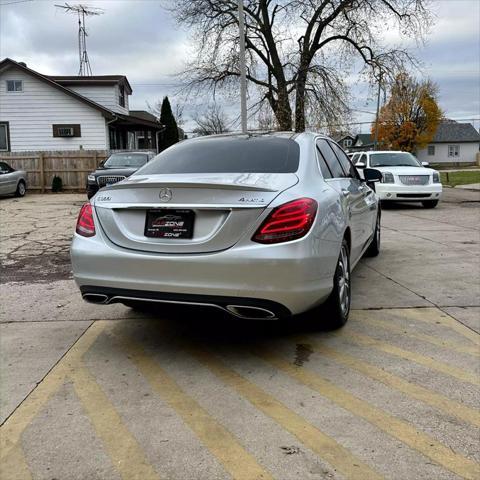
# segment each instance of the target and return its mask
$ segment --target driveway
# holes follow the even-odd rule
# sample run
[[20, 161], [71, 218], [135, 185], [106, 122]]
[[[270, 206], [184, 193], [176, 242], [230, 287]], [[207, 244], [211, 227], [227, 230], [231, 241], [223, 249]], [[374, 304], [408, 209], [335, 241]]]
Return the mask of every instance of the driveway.
[[415, 206], [394, 206], [383, 211], [383, 243], [380, 257], [362, 260], [353, 275], [354, 299], [350, 322], [339, 332], [321, 331], [321, 317], [317, 326], [300, 322], [246, 322], [203, 309], [169, 310], [161, 307], [140, 314], [120, 305], [102, 307], [83, 303], [70, 275], [68, 245], [84, 195], [28, 195], [22, 199], [0, 199], [0, 253], [2, 264], [0, 287], [1, 422], [0, 469], [1, 479], [165, 479], [169, 480], [216, 479], [436, 479], [480, 478], [480, 392], [480, 192], [447, 189], [443, 201], [434, 211]]

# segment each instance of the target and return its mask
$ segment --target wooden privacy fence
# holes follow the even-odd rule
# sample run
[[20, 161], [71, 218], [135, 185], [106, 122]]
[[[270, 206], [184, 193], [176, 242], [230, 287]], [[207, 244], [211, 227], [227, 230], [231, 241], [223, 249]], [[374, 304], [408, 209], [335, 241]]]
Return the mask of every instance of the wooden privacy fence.
[[40, 190], [42, 193], [51, 189], [53, 177], [56, 175], [62, 178], [63, 189], [68, 190], [85, 190], [87, 175], [98, 167], [99, 163], [106, 158], [108, 152], [102, 151], [98, 151], [78, 150], [79, 151], [53, 152], [29, 152], [2, 154], [0, 156], [0, 161], [5, 161], [12, 167], [17, 170], [25, 170], [27, 173], [27, 188], [31, 190]]

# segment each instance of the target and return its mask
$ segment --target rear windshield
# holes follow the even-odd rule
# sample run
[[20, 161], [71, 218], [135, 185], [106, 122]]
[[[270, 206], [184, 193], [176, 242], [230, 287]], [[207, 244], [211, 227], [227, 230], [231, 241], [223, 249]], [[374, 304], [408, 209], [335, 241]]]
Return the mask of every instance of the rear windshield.
[[112, 154], [106, 161], [103, 166], [107, 168], [112, 168], [127, 167], [138, 168], [144, 165], [147, 161], [148, 157], [146, 154], [138, 153], [118, 153], [116, 154]]
[[138, 175], [161, 174], [207, 173], [292, 173], [297, 171], [299, 163], [299, 146], [294, 140], [276, 137], [245, 137], [222, 137], [188, 140], [180, 143], [158, 155], [145, 166], [137, 172]]

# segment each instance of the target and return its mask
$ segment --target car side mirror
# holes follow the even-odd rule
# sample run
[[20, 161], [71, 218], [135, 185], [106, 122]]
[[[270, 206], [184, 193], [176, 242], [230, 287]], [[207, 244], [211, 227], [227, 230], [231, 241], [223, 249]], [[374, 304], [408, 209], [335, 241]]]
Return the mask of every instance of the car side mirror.
[[429, 162], [423, 161], [421, 163], [423, 167], [427, 167], [429, 166]]
[[382, 173], [378, 170], [371, 168], [365, 168], [364, 171], [364, 178], [365, 182], [370, 183], [380, 182], [382, 179]]
[[357, 167], [355, 168], [359, 168], [362, 169], [366, 167], [366, 164], [363, 162], [357, 162], [355, 166]]

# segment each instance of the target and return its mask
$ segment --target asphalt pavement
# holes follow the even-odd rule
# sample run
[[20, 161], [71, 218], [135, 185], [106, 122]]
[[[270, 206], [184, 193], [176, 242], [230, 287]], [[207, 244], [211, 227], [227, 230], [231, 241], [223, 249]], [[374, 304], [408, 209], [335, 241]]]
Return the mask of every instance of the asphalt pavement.
[[480, 478], [480, 192], [446, 189], [442, 203], [434, 210], [415, 205], [393, 206], [383, 211], [383, 242], [380, 257], [362, 260], [353, 274], [353, 308], [349, 323], [338, 332], [322, 331], [322, 317], [314, 324], [299, 321], [265, 322], [244, 321], [202, 309], [166, 309], [162, 306], [139, 314], [121, 305], [101, 307], [83, 302], [71, 277], [68, 254], [69, 242], [84, 195], [69, 194], [29, 195], [22, 199], [0, 198], [0, 322], [1, 391], [0, 404], [0, 478], [60, 480], [119, 479], [213, 480], [218, 479], [436, 479]]

